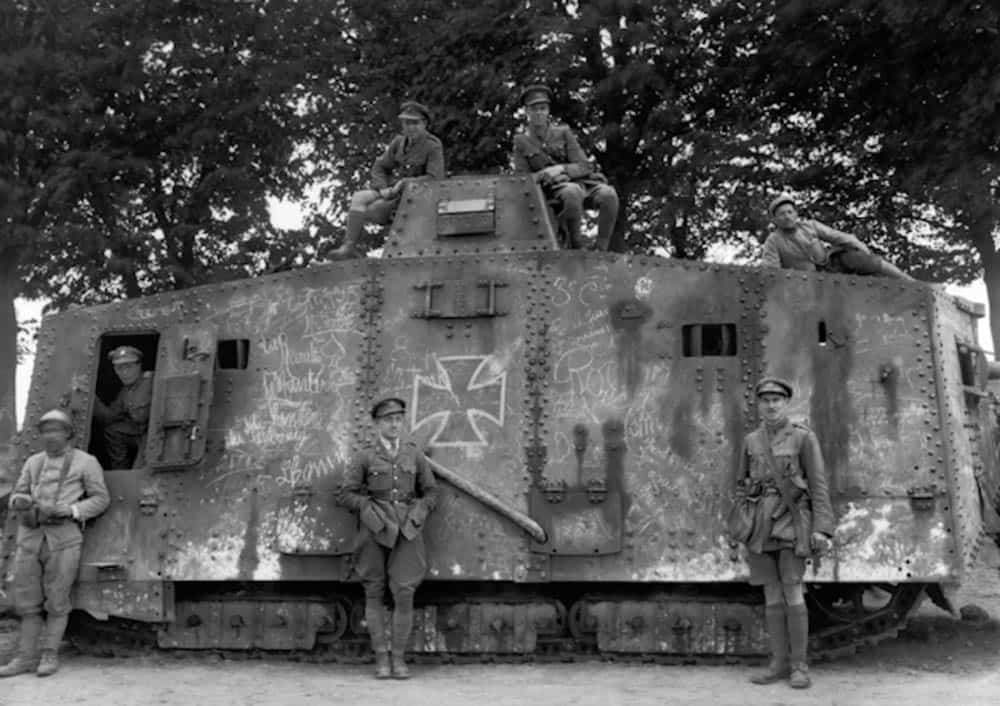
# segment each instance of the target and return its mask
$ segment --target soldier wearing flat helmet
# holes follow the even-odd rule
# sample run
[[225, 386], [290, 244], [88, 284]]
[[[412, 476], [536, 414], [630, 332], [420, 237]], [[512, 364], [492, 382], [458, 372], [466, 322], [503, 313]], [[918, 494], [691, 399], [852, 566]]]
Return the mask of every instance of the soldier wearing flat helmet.
[[10, 677], [33, 670], [36, 647], [41, 652], [36, 672], [40, 676], [50, 676], [59, 669], [58, 651], [72, 606], [70, 595], [80, 562], [82, 535], [80, 524], [101, 514], [110, 502], [101, 466], [95, 457], [71, 445], [74, 427], [70, 416], [62, 409], [52, 409], [41, 415], [37, 425], [45, 449], [27, 458], [12, 492], [9, 506], [19, 519], [12, 586], [13, 605], [21, 620], [17, 651], [11, 660], [0, 668], [0, 677]]
[[774, 197], [768, 204], [768, 216], [776, 227], [763, 244], [762, 265], [769, 267], [866, 275], [878, 275], [909, 280], [913, 279], [887, 261], [871, 253], [868, 247], [854, 235], [839, 231], [813, 219], [803, 219], [799, 217], [795, 199], [791, 194], [784, 192]]

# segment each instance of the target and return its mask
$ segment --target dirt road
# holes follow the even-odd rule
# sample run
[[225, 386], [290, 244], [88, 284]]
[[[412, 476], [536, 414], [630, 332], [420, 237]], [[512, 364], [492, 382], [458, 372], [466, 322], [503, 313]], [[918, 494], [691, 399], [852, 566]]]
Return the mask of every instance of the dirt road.
[[414, 668], [414, 678], [407, 682], [374, 682], [365, 668], [330, 665], [250, 662], [207, 664], [104, 660], [85, 658], [70, 660], [57, 676], [45, 680], [28, 675], [4, 681], [3, 704], [70, 704], [104, 706], [111, 704], [195, 704], [201, 706], [313, 704], [369, 704], [419, 706], [501, 706], [507, 704], [553, 705], [666, 704], [760, 705], [787, 704], [841, 705], [996, 704], [1000, 696], [1000, 672], [996, 664], [942, 671], [925, 671], [916, 659], [912, 664], [886, 664], [867, 658], [814, 667], [815, 686], [807, 692], [795, 692], [783, 685], [758, 687], [747, 684], [747, 669], [731, 667], [671, 667], [593, 663], [562, 665], [487, 665]]
[[780, 704], [838, 706], [865, 704], [913, 706], [959, 704], [973, 706], [1000, 703], [1000, 556], [992, 546], [958, 597], [958, 604], [977, 604], [993, 617], [987, 622], [959, 621], [930, 606], [925, 606], [900, 637], [852, 657], [813, 666], [814, 689], [797, 693], [782, 685], [758, 687], [748, 684], [749, 668], [725, 666], [667, 666], [589, 662], [575, 664], [415, 666], [410, 682], [374, 682], [368, 666], [295, 663], [282, 660], [227, 661], [211, 655], [180, 658], [167, 653], [128, 659], [104, 659], [69, 655], [60, 674], [45, 680], [29, 674], [0, 682], [0, 706], [56, 705], [107, 706], [114, 704], [183, 704], [187, 706], [365, 704], [420, 706], [588, 705], [649, 704], [664, 706], [683, 704], [776, 706]]

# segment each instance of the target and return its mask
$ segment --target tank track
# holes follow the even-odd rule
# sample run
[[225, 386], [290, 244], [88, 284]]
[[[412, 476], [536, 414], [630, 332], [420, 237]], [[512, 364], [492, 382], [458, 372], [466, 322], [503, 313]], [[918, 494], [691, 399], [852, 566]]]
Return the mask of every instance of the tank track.
[[[368, 664], [373, 660], [369, 640], [359, 619], [358, 604], [354, 602], [346, 628], [330, 634], [318, 634], [315, 646], [311, 650], [229, 649], [208, 646], [202, 649], [160, 648], [161, 632], [159, 626], [114, 618], [102, 622], [82, 613], [75, 613], [67, 636], [81, 653], [103, 657], [129, 658], [138, 656], [159, 655], [191, 660], [218, 659], [237, 661], [262, 659], [317, 663]], [[810, 636], [810, 656], [813, 661], [839, 658], [896, 636], [923, 597], [925, 586], [921, 584], [903, 584], [892, 586], [855, 586], [831, 585], [813, 588], [808, 594], [812, 629]], [[759, 664], [765, 656], [763, 652], [708, 654], [695, 651], [672, 652], [612, 650], [601, 649], [595, 630], [574, 623], [584, 611], [574, 605], [563, 612], [561, 630], [539, 635], [532, 651], [519, 653], [497, 651], [463, 652], [443, 650], [410, 652], [407, 657], [416, 664], [547, 663], [595, 661], [673, 665], [700, 664]], [[880, 592], [882, 600], [874, 607], [866, 602], [866, 593]], [[608, 602], [609, 596], [598, 596], [599, 601], [589, 598], [591, 604]], [[418, 613], [428, 607], [418, 607]]]

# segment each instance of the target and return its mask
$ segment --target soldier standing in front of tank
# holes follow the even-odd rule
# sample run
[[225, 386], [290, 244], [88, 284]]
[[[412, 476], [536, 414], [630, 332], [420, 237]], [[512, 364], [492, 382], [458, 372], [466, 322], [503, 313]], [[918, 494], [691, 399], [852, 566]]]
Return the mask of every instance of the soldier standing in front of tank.
[[[376, 659], [375, 678], [409, 678], [404, 655], [412, 628], [414, 593], [425, 576], [427, 564], [423, 533], [425, 520], [436, 504], [437, 490], [434, 476], [417, 444], [404, 434], [405, 402], [397, 398], [386, 398], [374, 404], [371, 414], [377, 428], [377, 438], [358, 453], [348, 469], [338, 502], [358, 513], [360, 522], [359, 549], [356, 555], [356, 569], [363, 586], [366, 599], [365, 617]], [[387, 583], [393, 600], [391, 655], [391, 669], [384, 620], [384, 600]]]
[[766, 239], [763, 247], [762, 264], [769, 267], [863, 275], [877, 275], [908, 280], [913, 278], [882, 258], [871, 253], [868, 247], [854, 235], [839, 231], [813, 219], [803, 219], [799, 217], [794, 197], [787, 193], [782, 193], [770, 201], [769, 214], [776, 229]]
[[745, 437], [736, 479], [756, 498], [752, 532], [747, 542], [751, 584], [764, 586], [765, 616], [769, 637], [771, 656], [767, 672], [752, 678], [754, 684], [769, 684], [788, 678], [793, 688], [808, 688], [811, 684], [807, 663], [808, 613], [803, 590], [805, 558], [814, 552], [820, 554], [829, 550], [834, 529], [834, 520], [822, 454], [816, 435], [807, 426], [791, 422], [787, 416], [787, 407], [793, 392], [791, 384], [778, 378], [765, 378], [755, 387], [762, 424]]
[[347, 217], [344, 243], [329, 255], [330, 259], [358, 257], [358, 243], [366, 223], [370, 222], [385, 225], [391, 222], [406, 184], [411, 181], [430, 179], [442, 179], [446, 176], [442, 141], [426, 129], [430, 119], [430, 112], [425, 106], [414, 101], [402, 102], [400, 115], [401, 134], [395, 136], [383, 153], [372, 165], [370, 188], [354, 192]]
[[[13, 605], [21, 620], [18, 648], [14, 658], [0, 669], [0, 677], [9, 677], [31, 671], [36, 642], [40, 650], [37, 676], [49, 676], [59, 670], [58, 651], [71, 609], [70, 593], [78, 571], [82, 541], [81, 524], [101, 514], [109, 506], [109, 494], [104, 481], [102, 468], [96, 458], [70, 444], [74, 431], [71, 419], [64, 411], [56, 409], [43, 414], [37, 426], [43, 440], [44, 450], [29, 457], [25, 463], [11, 495], [10, 508], [19, 515], [13, 584]], [[43, 606], [47, 619], [41, 619]]]
[[120, 346], [109, 352], [108, 357], [122, 386], [112, 403], [108, 405], [95, 397], [94, 415], [103, 431], [104, 442], [112, 469], [128, 469], [142, 464], [143, 454], [153, 392], [153, 372], [142, 370], [142, 352], [133, 346]]
[[600, 172], [595, 171], [571, 129], [566, 125], [550, 121], [551, 90], [545, 85], [530, 85], [522, 91], [519, 101], [526, 113], [527, 123], [525, 131], [515, 135], [513, 142], [513, 160], [515, 173], [532, 173], [541, 186], [547, 199], [559, 201], [561, 219], [565, 221], [569, 248], [580, 248], [583, 211], [584, 207], [598, 209], [598, 226], [595, 250], [608, 250], [618, 214], [619, 202], [617, 193]]

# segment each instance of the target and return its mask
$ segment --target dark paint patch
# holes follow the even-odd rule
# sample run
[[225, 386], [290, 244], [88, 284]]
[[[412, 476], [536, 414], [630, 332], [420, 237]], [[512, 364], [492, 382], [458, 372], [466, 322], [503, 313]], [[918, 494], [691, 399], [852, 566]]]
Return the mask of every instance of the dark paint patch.
[[[622, 504], [620, 517], [625, 518], [631, 503], [627, 495], [625, 485], [625, 457], [627, 449], [625, 439], [625, 425], [621, 419], [610, 419], [602, 422], [602, 434], [604, 443], [606, 464], [605, 477], [608, 491], [612, 492], [619, 491]], [[604, 513], [607, 520], [613, 516], [608, 508]]]
[[672, 450], [676, 455], [685, 460], [691, 460], [693, 453], [693, 444], [690, 436], [691, 402], [689, 396], [675, 405], [669, 429], [669, 435], [668, 439]]
[[582, 485], [586, 480], [584, 477], [584, 461], [589, 439], [589, 431], [586, 425], [579, 423], [574, 426], [573, 431], [574, 448], [577, 462], [577, 474], [578, 482]]
[[642, 325], [652, 317], [652, 308], [645, 303], [633, 298], [616, 302], [610, 307], [609, 318], [612, 326], [616, 333], [615, 339], [617, 354], [619, 384], [627, 390], [629, 399], [634, 398], [642, 378], [642, 368], [640, 355], [642, 338]]
[[258, 489], [254, 486], [250, 491], [249, 501], [250, 505], [244, 537], [244, 544], [238, 560], [238, 568], [240, 579], [252, 579], [254, 573], [259, 564], [259, 558], [257, 552], [257, 541], [258, 543], [260, 513], [259, 508]]
[[[814, 343], [810, 346], [812, 367], [813, 393], [810, 402], [810, 420], [821, 446], [831, 489], [840, 491], [847, 476], [849, 451], [850, 431], [855, 422], [855, 413], [847, 384], [853, 367], [853, 341], [848, 341], [845, 345], [823, 346]], [[826, 307], [825, 317], [830, 331], [848, 331], [848, 314], [844, 311], [843, 300], [837, 297], [830, 297], [825, 301]]]
[[887, 363], [880, 366], [879, 378], [884, 390], [886, 411], [890, 429], [890, 437], [897, 442], [900, 436], [899, 429], [899, 369], [896, 363]]

